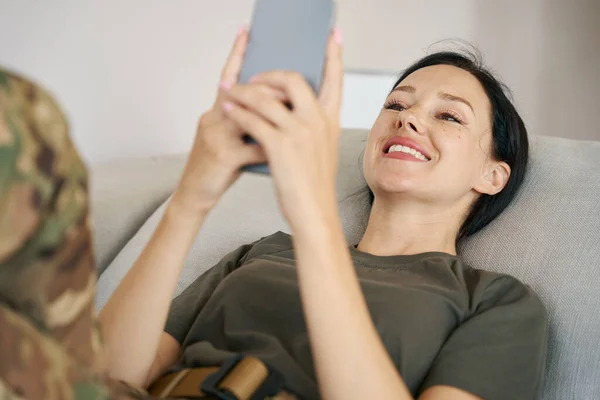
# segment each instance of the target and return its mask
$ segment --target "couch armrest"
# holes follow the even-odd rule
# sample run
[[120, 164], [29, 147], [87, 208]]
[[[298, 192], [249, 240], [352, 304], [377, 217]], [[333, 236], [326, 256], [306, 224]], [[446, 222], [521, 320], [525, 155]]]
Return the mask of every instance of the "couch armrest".
[[170, 155], [144, 158], [123, 160], [106, 163], [96, 164], [90, 168], [91, 196], [91, 213], [92, 217], [96, 264], [99, 276], [145, 221], [172, 192], [178, 181], [186, 160], [185, 155]]

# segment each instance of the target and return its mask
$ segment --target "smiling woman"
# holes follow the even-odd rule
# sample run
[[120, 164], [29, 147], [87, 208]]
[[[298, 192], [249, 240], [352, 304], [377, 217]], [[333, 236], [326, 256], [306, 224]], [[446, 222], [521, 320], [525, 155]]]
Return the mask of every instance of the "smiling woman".
[[[461, 181], [463, 193], [469, 192], [468, 207], [455, 238], [458, 240], [475, 233], [495, 219], [511, 202], [524, 179], [528, 158], [528, 143], [527, 132], [523, 121], [507, 96], [508, 89], [500, 82], [482, 65], [482, 61], [474, 55], [451, 52], [438, 52], [425, 57], [408, 68], [397, 81], [386, 102], [384, 110], [374, 125], [368, 141], [378, 140], [380, 135], [391, 135], [401, 129], [403, 134], [394, 135], [382, 149], [387, 153], [391, 144], [403, 144], [418, 151], [428, 159], [438, 165], [438, 172], [428, 179], [438, 181], [418, 180], [421, 190], [428, 191], [430, 196], [441, 200], [451, 195]], [[368, 144], [366, 149], [365, 176], [369, 184], [369, 198], [372, 207], [376, 199], [372, 187], [376, 179], [384, 181], [386, 172], [380, 172], [379, 178], [375, 177], [377, 168]], [[479, 185], [474, 181], [473, 172], [480, 174], [483, 170], [486, 174]], [[393, 185], [401, 185], [399, 178], [387, 190], [394, 191]], [[411, 144], [401, 143], [412, 138], [418, 141]], [[403, 164], [396, 164], [395, 169], [403, 168]], [[387, 158], [400, 158], [391, 153]]]

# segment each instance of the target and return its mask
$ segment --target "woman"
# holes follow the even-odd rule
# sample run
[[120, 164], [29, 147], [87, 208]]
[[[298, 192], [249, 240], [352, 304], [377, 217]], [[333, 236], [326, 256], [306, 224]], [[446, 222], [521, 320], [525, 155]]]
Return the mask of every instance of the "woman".
[[[483, 69], [462, 56], [451, 53], [433, 54], [409, 68], [396, 84], [369, 135], [363, 161], [364, 173], [373, 197], [369, 222], [362, 240], [354, 247], [346, 244], [338, 214], [335, 191], [340, 106], [342, 81], [341, 36], [337, 29], [329, 42], [323, 87], [317, 98], [299, 75], [279, 70], [259, 75], [246, 85], [236, 84], [248, 35], [241, 29], [225, 68], [215, 106], [200, 119], [196, 140], [180, 183], [148, 246], [101, 313], [112, 376], [145, 386], [175, 365], [218, 365], [237, 353], [256, 355], [285, 377], [285, 388], [301, 398], [356, 399], [422, 399], [533, 398], [540, 394], [546, 348], [546, 315], [538, 297], [513, 277], [468, 268], [456, 254], [456, 241], [483, 228], [509, 204], [524, 177], [528, 149], [525, 127], [497, 81]], [[269, 161], [279, 203], [294, 235], [278, 233], [237, 249], [192, 284], [169, 308], [176, 282], [190, 246], [207, 215], [227, 188], [239, 177], [241, 166]], [[261, 146], [245, 144], [241, 139], [248, 132]], [[283, 105], [286, 101], [294, 105], [291, 111]]]

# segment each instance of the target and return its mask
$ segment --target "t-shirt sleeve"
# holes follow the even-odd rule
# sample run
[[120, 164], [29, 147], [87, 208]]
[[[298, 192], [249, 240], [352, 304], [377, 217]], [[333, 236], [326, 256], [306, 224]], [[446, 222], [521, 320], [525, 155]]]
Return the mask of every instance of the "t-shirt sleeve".
[[172, 302], [164, 331], [175, 338], [182, 345], [194, 321], [213, 293], [222, 280], [239, 266], [243, 259], [255, 243], [251, 243], [240, 247], [234, 251], [228, 254], [215, 265], [201, 275], [178, 296]]
[[461, 324], [449, 337], [436, 358], [421, 388], [421, 392], [430, 387], [438, 385], [452, 386], [466, 391], [488, 400], [501, 399], [536, 399], [540, 397], [547, 353], [547, 318], [545, 309], [541, 301], [529, 287], [510, 277], [504, 276], [494, 280], [485, 290], [473, 316]]

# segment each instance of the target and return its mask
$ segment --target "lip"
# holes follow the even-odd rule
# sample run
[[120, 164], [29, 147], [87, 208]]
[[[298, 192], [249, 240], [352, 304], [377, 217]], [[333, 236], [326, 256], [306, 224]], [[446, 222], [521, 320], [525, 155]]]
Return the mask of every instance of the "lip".
[[[418, 151], [426, 157], [428, 161], [432, 158], [430, 154], [421, 146], [415, 141], [409, 138], [401, 136], [395, 136], [388, 140], [384, 146], [383, 151], [386, 155], [388, 151], [393, 145], [400, 145], [412, 148]], [[396, 153], [391, 153], [394, 154]]]
[[390, 153], [384, 153], [383, 156], [385, 158], [390, 158], [403, 160], [408, 161], [424, 163], [429, 162], [427, 161], [421, 160], [413, 156], [413, 155], [401, 152], [394, 152]]

